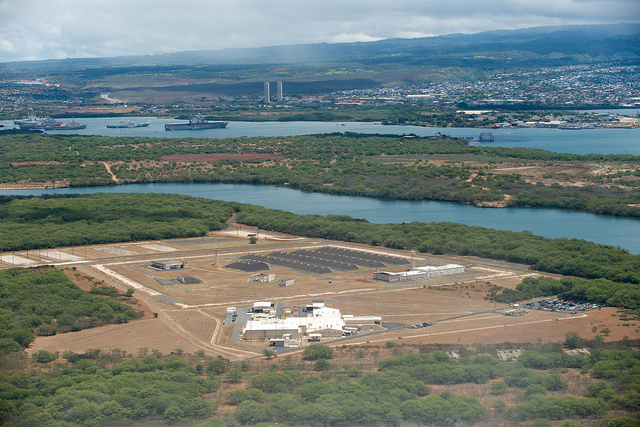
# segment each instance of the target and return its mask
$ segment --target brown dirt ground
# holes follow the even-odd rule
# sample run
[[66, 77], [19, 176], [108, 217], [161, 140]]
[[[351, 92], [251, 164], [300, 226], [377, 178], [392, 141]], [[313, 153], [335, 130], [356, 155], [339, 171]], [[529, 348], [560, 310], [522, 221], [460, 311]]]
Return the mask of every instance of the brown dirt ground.
[[[250, 307], [254, 301], [278, 301], [286, 306], [304, 304], [320, 299], [328, 306], [340, 309], [345, 314], [382, 316], [384, 322], [411, 324], [427, 321], [438, 321], [435, 326], [418, 329], [403, 329], [345, 339], [331, 344], [339, 346], [382, 345], [387, 341], [410, 344], [444, 344], [467, 345], [512, 342], [563, 341], [567, 332], [579, 332], [584, 338], [592, 338], [606, 326], [610, 331], [605, 340], [619, 340], [626, 336], [640, 339], [639, 322], [618, 320], [616, 309], [608, 308], [579, 315], [532, 311], [521, 317], [509, 317], [500, 312], [481, 312], [501, 307], [484, 299], [492, 285], [514, 288], [522, 277], [535, 273], [517, 267], [489, 261], [470, 266], [464, 275], [452, 278], [450, 283], [442, 285], [435, 280], [416, 283], [390, 284], [372, 280], [374, 269], [318, 275], [277, 267], [270, 270], [277, 278], [294, 278], [294, 286], [282, 287], [272, 283], [248, 282], [249, 273], [224, 267], [247, 253], [319, 246], [329, 244], [308, 239], [285, 241], [262, 232], [257, 245], [248, 245], [247, 238], [213, 232], [208, 239], [184, 239], [149, 243], [174, 250], [170, 253], [156, 252], [143, 242], [88, 247], [85, 251], [75, 248], [75, 253], [86, 253], [87, 258], [101, 258], [109, 269], [148, 288], [186, 304], [183, 308], [169, 304], [138, 290], [133, 297], [139, 297], [147, 318], [124, 325], [112, 325], [90, 330], [50, 337], [38, 337], [29, 352], [41, 349], [81, 352], [88, 348], [119, 348], [135, 354], [140, 347], [154, 348], [164, 352], [181, 348], [188, 353], [200, 349], [234, 358], [249, 357], [246, 345], [230, 343], [231, 327], [222, 325], [227, 306]], [[112, 276], [107, 276], [87, 265], [78, 273], [67, 269], [67, 274], [86, 291], [92, 282], [103, 280], [125, 289], [124, 285]], [[159, 271], [149, 268], [150, 259], [167, 258], [187, 261], [187, 269], [178, 271]], [[179, 273], [199, 277], [204, 283], [193, 285], [180, 284], [161, 286], [153, 278], [175, 278]], [[467, 259], [419, 254], [416, 258], [416, 265], [453, 262], [468, 263]], [[100, 248], [116, 249], [136, 254], [108, 261], [109, 254]], [[348, 246], [364, 250], [380, 250], [411, 258], [410, 253], [355, 245]], [[218, 264], [214, 265], [214, 246], [219, 248]], [[157, 320], [150, 316], [154, 311], [162, 314]], [[252, 352], [259, 355], [262, 348], [259, 344]], [[98, 279], [88, 280], [89, 272]], [[215, 344], [210, 342], [215, 333]]]
[[60, 352], [71, 351], [75, 353], [83, 353], [88, 349], [120, 349], [135, 355], [140, 348], [156, 349], [164, 353], [168, 353], [179, 348], [188, 353], [194, 353], [200, 348], [195, 346], [175, 332], [160, 319], [151, 319], [135, 321], [126, 324], [102, 326], [102, 327], [48, 337], [38, 337], [33, 345], [26, 350], [30, 354], [43, 349]]

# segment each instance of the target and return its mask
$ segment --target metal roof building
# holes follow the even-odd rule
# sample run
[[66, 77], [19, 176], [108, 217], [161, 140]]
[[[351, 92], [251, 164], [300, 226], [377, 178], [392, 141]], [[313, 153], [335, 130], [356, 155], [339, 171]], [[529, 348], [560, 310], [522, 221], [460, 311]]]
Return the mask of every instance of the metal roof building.
[[417, 280], [443, 276], [463, 274], [465, 270], [464, 266], [457, 264], [448, 264], [440, 266], [429, 266], [417, 267], [409, 271], [397, 272], [385, 272], [383, 271], [374, 273], [374, 279], [390, 282]]
[[276, 338], [282, 338], [283, 334], [290, 334], [294, 337], [301, 337], [302, 335], [314, 332], [321, 332], [323, 336], [341, 336], [345, 323], [339, 310], [331, 308], [325, 307], [323, 303], [314, 303], [314, 310], [305, 317], [289, 317], [285, 318], [267, 317], [260, 317], [249, 320], [243, 328], [243, 336], [245, 340], [250, 340]]

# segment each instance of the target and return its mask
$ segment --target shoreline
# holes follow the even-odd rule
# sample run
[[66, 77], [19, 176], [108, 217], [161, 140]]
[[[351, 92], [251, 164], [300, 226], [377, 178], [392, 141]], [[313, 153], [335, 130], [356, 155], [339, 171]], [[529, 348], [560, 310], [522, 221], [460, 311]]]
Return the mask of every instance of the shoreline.
[[15, 190], [39, 190], [54, 189], [67, 188], [71, 188], [71, 187], [67, 185], [51, 186], [41, 186], [35, 185], [31, 186], [27, 185], [21, 186], [17, 186], [5, 187], [4, 184], [0, 184], [0, 191], [8, 190], [6, 191]]

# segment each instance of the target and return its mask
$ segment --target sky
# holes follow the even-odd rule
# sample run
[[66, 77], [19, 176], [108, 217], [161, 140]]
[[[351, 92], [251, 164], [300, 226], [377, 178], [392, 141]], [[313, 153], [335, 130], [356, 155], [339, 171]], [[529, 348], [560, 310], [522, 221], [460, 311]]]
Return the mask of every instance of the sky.
[[216, 0], [0, 0], [0, 62], [52, 59], [157, 54], [192, 50], [271, 46], [295, 44], [370, 41], [391, 38], [414, 38], [456, 33], [474, 33], [488, 30], [511, 29], [556, 25], [640, 23], [640, 0], [377, 0]]

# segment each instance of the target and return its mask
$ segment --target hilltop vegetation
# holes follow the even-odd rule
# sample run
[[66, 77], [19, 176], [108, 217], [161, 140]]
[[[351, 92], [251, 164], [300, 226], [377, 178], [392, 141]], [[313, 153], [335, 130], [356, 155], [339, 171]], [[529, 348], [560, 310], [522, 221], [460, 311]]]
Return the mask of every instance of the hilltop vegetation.
[[[0, 421], [14, 425], [81, 426], [191, 423], [201, 427], [263, 424], [344, 426], [353, 425], [397, 425], [404, 422], [446, 424], [484, 425], [530, 422], [535, 419], [588, 421], [600, 425], [636, 425], [624, 418], [614, 419], [621, 414], [638, 415], [637, 397], [640, 393], [638, 372], [639, 352], [629, 348], [634, 342], [607, 344], [594, 342], [591, 356], [568, 356], [559, 344], [529, 345], [517, 364], [502, 364], [487, 354], [492, 349], [479, 345], [477, 350], [451, 348], [464, 355], [458, 360], [435, 348], [423, 346], [389, 346], [337, 347], [331, 360], [305, 361], [294, 355], [279, 357], [268, 362], [229, 362], [224, 359], [185, 354], [178, 349], [168, 355], [142, 348], [136, 356], [117, 351], [88, 350], [82, 354], [68, 353], [45, 373], [25, 372], [0, 377], [1, 398]], [[32, 368], [43, 368], [47, 362], [33, 363]]]

